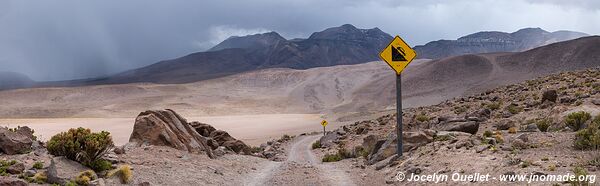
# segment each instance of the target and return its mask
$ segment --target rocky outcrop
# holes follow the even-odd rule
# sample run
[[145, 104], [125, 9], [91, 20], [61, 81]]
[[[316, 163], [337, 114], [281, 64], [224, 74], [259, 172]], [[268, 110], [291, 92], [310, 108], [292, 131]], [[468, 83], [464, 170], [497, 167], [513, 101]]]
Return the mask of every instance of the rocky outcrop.
[[216, 130], [215, 128], [208, 124], [197, 122], [191, 122], [190, 125], [201, 135], [206, 137], [210, 136], [210, 134]]
[[450, 122], [445, 125], [441, 126], [441, 130], [448, 131], [453, 131], [464, 132], [472, 134], [476, 134], [479, 128], [479, 122], [475, 121], [461, 121], [459, 122]]
[[243, 152], [245, 153], [249, 153], [249, 147], [241, 141], [234, 138], [230, 136], [227, 132], [219, 130], [216, 130], [210, 134], [210, 137], [216, 141], [219, 145], [219, 146], [223, 146], [237, 153]]
[[30, 151], [33, 143], [34, 142], [33, 137], [33, 131], [28, 127], [20, 127], [13, 131], [9, 130], [10, 129], [3, 127], [5, 128], [0, 128], [0, 150], [5, 153], [10, 155], [24, 153]]
[[210, 125], [198, 122], [192, 122], [191, 125], [199, 134], [208, 139], [207, 144], [214, 150], [221, 146], [236, 153], [250, 154], [250, 147], [240, 140], [234, 138], [225, 131], [215, 129], [215, 128]]
[[167, 109], [162, 111], [147, 111], [143, 112], [136, 118], [136, 122], [134, 126], [134, 130], [129, 141], [136, 146], [147, 145], [152, 145], [169, 146], [181, 150], [197, 153], [206, 153], [209, 157], [214, 158], [212, 151], [222, 147], [232, 152], [239, 153], [250, 154], [250, 147], [240, 140], [235, 139], [225, 131], [218, 130], [208, 124], [197, 122], [189, 122], [172, 110]]
[[319, 139], [319, 143], [324, 147], [334, 147], [338, 141], [338, 140], [340, 137], [340, 135], [335, 131], [331, 131], [333, 132], [328, 132], [327, 134], [323, 136]]
[[[387, 158], [391, 156], [396, 154], [397, 146], [397, 135], [394, 133], [390, 133], [386, 139], [385, 139], [380, 147], [375, 146], [368, 158], [367, 164], [371, 165]], [[435, 132], [423, 131], [417, 132], [403, 132], [402, 139], [402, 148], [403, 152], [407, 152], [434, 141], [433, 137], [434, 139]]]
[[77, 162], [73, 161], [61, 156], [62, 157], [56, 157], [52, 159], [47, 171], [47, 179], [48, 183], [58, 184], [61, 185], [65, 185], [69, 181], [75, 179], [78, 174], [82, 172], [90, 169], [82, 165]]
[[135, 146], [150, 145], [169, 146], [181, 150], [188, 151], [194, 153], [206, 153], [209, 157], [213, 158], [212, 149], [207, 144], [207, 138], [201, 135], [182, 117], [172, 110], [164, 110], [146, 111], [139, 114], [135, 121], [134, 129], [130, 137], [129, 142]]

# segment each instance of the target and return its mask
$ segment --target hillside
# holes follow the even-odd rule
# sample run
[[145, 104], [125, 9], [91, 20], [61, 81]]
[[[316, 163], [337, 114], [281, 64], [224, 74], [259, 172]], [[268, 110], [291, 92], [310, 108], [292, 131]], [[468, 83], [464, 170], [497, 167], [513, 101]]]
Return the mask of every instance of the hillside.
[[[528, 180], [501, 181], [503, 175], [557, 175], [576, 174], [597, 175], [600, 171], [600, 141], [590, 142], [600, 137], [600, 112], [600, 68], [591, 68], [586, 70], [563, 72], [493, 89], [474, 95], [454, 98], [435, 105], [407, 109], [403, 109], [403, 157], [395, 156], [396, 144], [396, 114], [389, 114], [361, 121], [351, 122], [341, 128], [329, 133], [318, 140], [321, 147], [313, 150], [319, 158], [325, 159], [326, 155], [346, 159], [330, 164], [347, 169], [349, 174], [363, 177], [377, 178], [367, 184], [374, 185], [414, 185], [414, 182], [407, 181], [411, 174], [426, 175], [449, 175], [457, 173], [465, 175], [478, 173], [483, 174], [490, 174], [490, 179], [474, 181], [476, 183], [503, 185], [526, 184]], [[559, 180], [534, 181], [530, 184], [543, 185], [565, 183]], [[405, 180], [398, 181], [396, 176], [400, 172], [406, 175]], [[587, 113], [589, 117], [581, 116], [577, 117], [576, 111]], [[583, 118], [579, 125], [572, 118]], [[441, 183], [457, 183], [456, 181], [446, 180]], [[594, 183], [598, 180], [587, 180], [585, 182]], [[337, 161], [330, 157], [328, 161]]]
[[418, 54], [418, 58], [433, 59], [437, 59], [451, 56], [455, 56], [467, 54], [490, 53], [497, 52], [519, 52], [546, 45], [553, 43], [580, 38], [588, 35], [584, 33], [569, 31], [563, 31], [549, 32], [539, 28], [524, 28], [512, 33], [499, 32], [495, 31], [480, 32], [461, 37], [456, 40], [445, 40], [433, 41], [423, 45], [414, 47]]

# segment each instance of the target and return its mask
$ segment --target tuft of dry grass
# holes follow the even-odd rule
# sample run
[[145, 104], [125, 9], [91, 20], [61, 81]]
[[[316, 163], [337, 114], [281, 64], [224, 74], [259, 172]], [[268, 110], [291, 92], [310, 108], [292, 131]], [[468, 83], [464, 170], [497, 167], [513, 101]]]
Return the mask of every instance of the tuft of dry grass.
[[512, 134], [518, 133], [517, 132], [517, 128], [516, 127], [513, 127], [509, 128], [508, 132]]
[[133, 173], [130, 165], [125, 164], [114, 170], [110, 171], [107, 175], [107, 177], [119, 176], [120, 179], [123, 184], [127, 184], [131, 182], [132, 181]]

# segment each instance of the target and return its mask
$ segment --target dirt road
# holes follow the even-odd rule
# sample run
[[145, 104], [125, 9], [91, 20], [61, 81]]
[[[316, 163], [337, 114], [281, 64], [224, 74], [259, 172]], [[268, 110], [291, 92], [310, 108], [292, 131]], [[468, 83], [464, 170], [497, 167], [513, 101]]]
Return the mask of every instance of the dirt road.
[[311, 144], [320, 138], [319, 134], [310, 136], [301, 136], [295, 139], [290, 145], [288, 152], [288, 159], [283, 162], [268, 162], [259, 173], [252, 175], [248, 178], [247, 185], [345, 185], [355, 185], [345, 171], [333, 165], [321, 162], [311, 150]]

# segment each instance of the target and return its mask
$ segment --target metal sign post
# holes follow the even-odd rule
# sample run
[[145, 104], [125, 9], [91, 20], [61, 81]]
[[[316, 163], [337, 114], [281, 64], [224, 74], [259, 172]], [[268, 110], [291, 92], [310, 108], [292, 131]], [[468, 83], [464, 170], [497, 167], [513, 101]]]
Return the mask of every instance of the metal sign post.
[[397, 138], [397, 152], [398, 156], [402, 157], [402, 151], [403, 147], [402, 140], [402, 108], [401, 85], [401, 73], [416, 56], [416, 52], [405, 42], [397, 35], [390, 43], [390, 44], [381, 51], [380, 56], [396, 73], [396, 94], [397, 104], [396, 102], [397, 110], [397, 124], [396, 128]]
[[326, 128], [325, 128], [328, 123], [326, 120], [323, 120], [321, 123], [321, 124], [323, 127], [323, 136], [325, 136], [326, 132]]
[[397, 138], [397, 155], [401, 157], [403, 152], [402, 135], [402, 106], [401, 87], [401, 75], [397, 74], [396, 77], [396, 96], [397, 102], [397, 124], [396, 128]]

